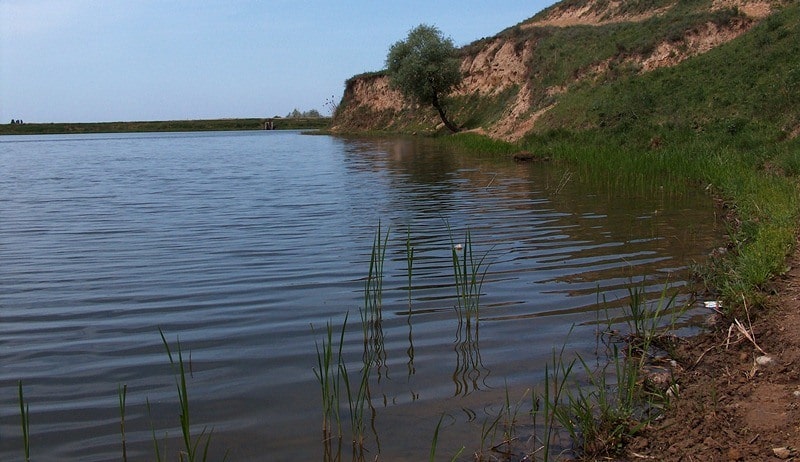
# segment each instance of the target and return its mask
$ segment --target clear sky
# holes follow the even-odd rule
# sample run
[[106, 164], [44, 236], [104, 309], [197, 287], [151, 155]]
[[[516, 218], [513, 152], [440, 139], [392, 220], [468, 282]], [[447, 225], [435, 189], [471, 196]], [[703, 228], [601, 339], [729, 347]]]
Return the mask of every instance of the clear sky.
[[534, 15], [556, 0], [466, 0], [452, 1], [412, 0], [389, 2], [361, 0], [347, 1], [245, 0], [0, 0], [0, 123], [8, 123], [12, 118], [32, 122], [70, 122], [160, 120], [284, 116], [296, 108], [302, 111], [315, 109], [327, 115], [326, 100], [340, 100], [346, 79], [358, 73], [383, 69], [388, 48], [421, 22], [437, 26], [459, 46], [495, 34]]

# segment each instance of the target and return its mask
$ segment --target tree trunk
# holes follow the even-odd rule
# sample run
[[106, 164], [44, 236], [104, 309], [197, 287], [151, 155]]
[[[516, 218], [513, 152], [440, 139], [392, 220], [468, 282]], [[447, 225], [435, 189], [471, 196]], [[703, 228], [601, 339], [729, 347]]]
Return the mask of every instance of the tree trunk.
[[437, 96], [435, 94], [433, 99], [432, 104], [437, 110], [439, 114], [441, 119], [445, 125], [449, 130], [454, 133], [459, 133], [460, 129], [447, 119], [445, 112], [441, 105]]

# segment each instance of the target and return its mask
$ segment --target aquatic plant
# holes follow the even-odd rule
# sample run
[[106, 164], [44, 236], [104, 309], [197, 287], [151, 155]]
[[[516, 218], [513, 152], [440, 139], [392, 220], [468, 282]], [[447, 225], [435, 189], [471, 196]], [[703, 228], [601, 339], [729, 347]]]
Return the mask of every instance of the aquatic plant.
[[374, 362], [380, 378], [382, 368], [386, 368], [386, 353], [384, 347], [384, 335], [382, 326], [383, 318], [383, 290], [384, 268], [387, 244], [390, 230], [388, 228], [383, 235], [381, 231], [381, 226], [379, 222], [373, 242], [370, 258], [369, 269], [364, 288], [364, 305], [361, 314], [364, 348], [364, 356], [363, 361], [366, 367], [371, 367]]
[[489, 251], [479, 257], [475, 255], [470, 230], [465, 231], [464, 244], [455, 243], [448, 222], [446, 224], [450, 238], [452, 264], [457, 301], [455, 308], [458, 320], [454, 349], [456, 353], [456, 363], [453, 379], [456, 386], [455, 395], [467, 394], [472, 390], [479, 389], [479, 379], [486, 376], [480, 353], [479, 338], [480, 299], [483, 283], [489, 267], [484, 263]]
[[[435, 456], [438, 443], [439, 434], [442, 423], [445, 415], [442, 414], [434, 430], [432, 439], [431, 448], [429, 454], [429, 462], [435, 462], [436, 458]], [[449, 461], [453, 462], [458, 459], [458, 458], [465, 449], [465, 446], [462, 446], [458, 452], [454, 455], [452, 457]]]
[[456, 309], [460, 324], [465, 321], [468, 331], [474, 321], [477, 333], [480, 310], [480, 299], [482, 286], [489, 267], [483, 264], [489, 253], [488, 251], [479, 257], [475, 255], [470, 230], [466, 231], [463, 245], [454, 242], [448, 223], [448, 231], [450, 235], [452, 263], [454, 274], [457, 302]]
[[[152, 410], [149, 398], [146, 398], [146, 406], [148, 415], [150, 419], [151, 440], [153, 441], [154, 445], [155, 460], [158, 462], [162, 462], [162, 455], [157, 436], [155, 427], [152, 421]], [[168, 453], [167, 452], [167, 438], [165, 434], [164, 443], [164, 454]]]
[[127, 462], [127, 447], [125, 427], [126, 398], [127, 396], [127, 384], [123, 384], [125, 385], [118, 386], [118, 397], [120, 417], [120, 428], [122, 448], [122, 456], [123, 462]]
[[[185, 364], [183, 359], [180, 341], [177, 342], [177, 363], [173, 355], [171, 349], [162, 330], [159, 327], [159, 333], [173, 369], [175, 375], [177, 392], [179, 400], [179, 418], [184, 448], [179, 454], [179, 458], [183, 461], [185, 456], [187, 462], [206, 461], [208, 457], [208, 452], [213, 432], [213, 429], [206, 434], [207, 429], [205, 426], [198, 436], [192, 438], [188, 390], [186, 376]], [[227, 452], [226, 455], [223, 460], [227, 458]]]
[[648, 390], [642, 375], [651, 363], [652, 349], [666, 344], [677, 318], [684, 310], [675, 306], [676, 294], [668, 295], [668, 285], [664, 286], [658, 299], [653, 301], [646, 297], [645, 284], [643, 280], [639, 285], [628, 285], [629, 296], [627, 306], [623, 307], [624, 320], [629, 332], [619, 337], [623, 342], [622, 349], [614, 342], [609, 356], [601, 367], [592, 368], [581, 355], [576, 354], [576, 358], [565, 362], [563, 346], [561, 353], [553, 358], [553, 370], [561, 371], [562, 381], [572, 374], [576, 365], [580, 365], [585, 378], [564, 390], [557, 399], [545, 400], [546, 406], [551, 406], [551, 420], [546, 426], [549, 433], [554, 422], [564, 430], [582, 455], [588, 457], [603, 457], [612, 456], [621, 452], [625, 440], [634, 436], [657, 416], [668, 399], [666, 392]]
[[29, 405], [24, 400], [22, 380], [18, 380], [18, 396], [20, 408], [21, 424], [23, 442], [24, 458], [25, 462], [30, 462], [30, 414]]
[[414, 248], [411, 242], [411, 233], [410, 228], [407, 228], [406, 245], [407, 281], [408, 305], [407, 319], [408, 331], [408, 336], [409, 346], [407, 350], [407, 354], [409, 359], [407, 364], [409, 377], [415, 373], [414, 360], [413, 328], [412, 321], [413, 308], [412, 303], [412, 283], [414, 256]]
[[365, 446], [366, 422], [365, 415], [367, 408], [372, 408], [370, 396], [369, 384], [371, 367], [373, 359], [365, 352], [366, 355], [360, 371], [359, 380], [357, 384], [351, 384], [350, 377], [346, 366], [346, 362], [342, 360], [339, 363], [339, 370], [343, 381], [348, 403], [354, 457], [363, 459]]
[[335, 424], [338, 438], [342, 437], [339, 396], [341, 378], [339, 371], [342, 360], [342, 350], [348, 317], [346, 313], [341, 329], [335, 363], [333, 352], [333, 326], [329, 320], [326, 324], [326, 336], [322, 341], [322, 346], [315, 341], [318, 365], [313, 370], [320, 385], [322, 398], [323, 420], [322, 427], [324, 440], [328, 440], [331, 435], [333, 425]]

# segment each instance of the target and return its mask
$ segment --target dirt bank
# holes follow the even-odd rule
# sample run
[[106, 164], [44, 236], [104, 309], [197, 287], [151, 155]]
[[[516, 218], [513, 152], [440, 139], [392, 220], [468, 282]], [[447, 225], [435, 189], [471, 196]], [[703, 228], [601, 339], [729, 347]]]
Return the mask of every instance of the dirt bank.
[[[759, 314], [752, 324], [754, 343], [743, 336], [728, 323], [718, 325], [713, 331], [683, 342], [677, 356], [679, 366], [673, 375], [680, 387], [680, 395], [664, 418], [628, 445], [628, 460], [687, 461], [763, 461], [800, 460], [800, 251], [796, 251], [790, 262], [791, 268], [787, 274], [775, 281], [769, 301], [769, 309]], [[771, 358], [771, 362], [764, 364], [763, 356]], [[748, 328], [747, 320], [740, 320]]]

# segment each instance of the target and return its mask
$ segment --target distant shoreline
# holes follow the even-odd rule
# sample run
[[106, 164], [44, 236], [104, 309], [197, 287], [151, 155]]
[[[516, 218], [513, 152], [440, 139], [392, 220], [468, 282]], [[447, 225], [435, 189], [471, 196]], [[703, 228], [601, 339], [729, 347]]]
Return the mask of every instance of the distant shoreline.
[[201, 120], [106, 122], [74, 123], [10, 123], [0, 124], [0, 135], [72, 134], [91, 133], [111, 133], [211, 131], [264, 130], [270, 121], [273, 130], [299, 130], [324, 129], [330, 126], [331, 119], [327, 117], [307, 118], [276, 118], [213, 119]]

